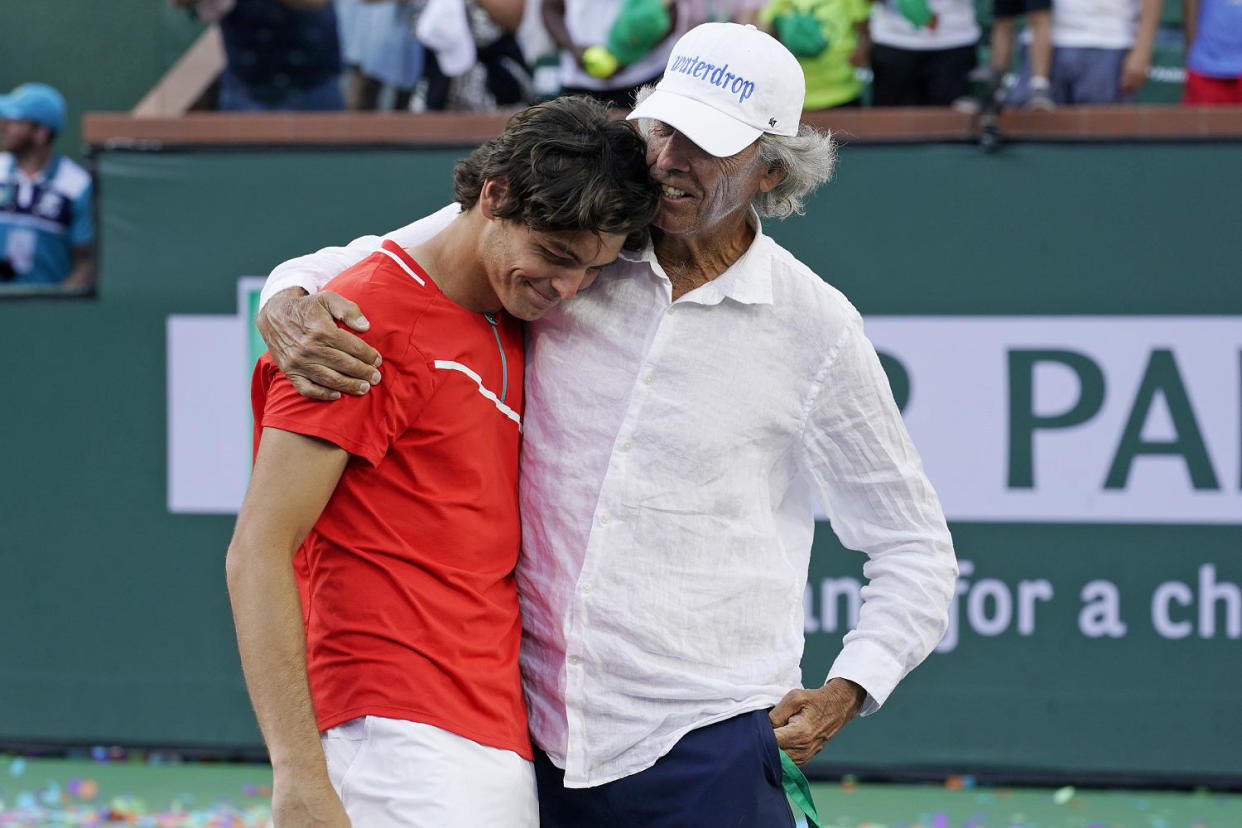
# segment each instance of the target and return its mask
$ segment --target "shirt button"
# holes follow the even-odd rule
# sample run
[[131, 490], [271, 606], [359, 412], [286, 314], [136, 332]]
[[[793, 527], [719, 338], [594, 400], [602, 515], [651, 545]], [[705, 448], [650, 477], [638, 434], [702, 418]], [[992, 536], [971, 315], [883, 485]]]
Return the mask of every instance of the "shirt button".
[[568, 663], [573, 666], [579, 665], [581, 660], [578, 656], [570, 656], [568, 659]]
[[674, 306], [670, 306], [667, 311], [668, 316], [669, 315], [673, 315], [676, 309]]
[[626, 441], [621, 448], [625, 452], [629, 452], [632, 447], [631, 441]]
[[607, 514], [602, 514], [599, 519], [601, 524], [608, 524], [609, 518]]
[[644, 378], [644, 382], [648, 385], [652, 383], [653, 377], [653, 373], [648, 373]]
[[583, 594], [588, 594], [592, 591], [592, 587], [590, 584], [586, 584], [581, 587]]

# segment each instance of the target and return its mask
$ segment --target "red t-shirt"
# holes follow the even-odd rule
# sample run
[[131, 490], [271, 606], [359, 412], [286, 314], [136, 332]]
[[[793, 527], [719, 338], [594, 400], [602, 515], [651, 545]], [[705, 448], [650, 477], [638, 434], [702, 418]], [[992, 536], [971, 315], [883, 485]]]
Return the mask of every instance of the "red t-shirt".
[[252, 390], [257, 445], [264, 426], [326, 439], [352, 454], [330, 501], [294, 558], [306, 627], [308, 676], [319, 728], [323, 730], [365, 714], [427, 723], [484, 744], [532, 757], [518, 669], [520, 621], [514, 574], [520, 543], [517, 485], [524, 356], [520, 322], [502, 314], [490, 319], [452, 303], [404, 250], [388, 241], [380, 250], [327, 285], [361, 306], [372, 324], [364, 338], [383, 355], [383, 381], [364, 396], [323, 403], [301, 397], [265, 353], [256, 367]]

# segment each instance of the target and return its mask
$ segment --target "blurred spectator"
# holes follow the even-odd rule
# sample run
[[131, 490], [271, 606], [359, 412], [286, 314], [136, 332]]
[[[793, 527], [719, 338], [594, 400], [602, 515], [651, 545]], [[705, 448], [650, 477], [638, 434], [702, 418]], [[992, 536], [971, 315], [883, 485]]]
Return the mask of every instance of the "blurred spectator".
[[[1136, 100], [1138, 92], [1147, 79], [1162, 8], [1162, 0], [1054, 0], [1052, 23], [1052, 42], [1053, 46], [1051, 88], [1054, 102], [1059, 105], [1130, 103]], [[1021, 94], [1021, 81], [1017, 91]]]
[[[991, 52], [985, 80], [985, 95], [996, 95], [1006, 74], [1012, 65], [1014, 45], [1017, 37], [1017, 17], [1023, 14], [1032, 39], [1026, 53], [1030, 72], [1026, 87], [1028, 91], [1024, 104], [1033, 109], [1053, 109], [1054, 103], [1050, 82], [1052, 58], [1052, 0], [993, 0], [993, 20], [990, 40]], [[1077, 0], [1101, 9], [1113, 0], [1094, 3], [1090, 0]], [[1088, 15], [1096, 13], [1088, 10]]]
[[1242, 104], [1242, 3], [1237, 0], [1183, 0], [1183, 22], [1187, 47], [1187, 74], [1183, 102], [1191, 105], [1214, 104]]
[[358, 22], [359, 12], [365, 5], [369, 5], [368, 0], [335, 0], [334, 5], [337, 14], [338, 38], [342, 64], [346, 79], [346, 85], [344, 95], [344, 106], [349, 109], [358, 108], [352, 104], [353, 91], [355, 86], [354, 79], [360, 67], [361, 46]]
[[427, 46], [422, 97], [416, 104], [427, 110], [487, 110], [525, 106], [535, 102], [532, 75], [516, 35], [523, 18], [524, 4], [521, 0], [429, 0], [417, 23], [418, 38]]
[[965, 97], [968, 89], [968, 76], [976, 64], [976, 48], [980, 32], [971, 0], [890, 0], [873, 4], [870, 20], [870, 62], [873, 73], [872, 102], [873, 106], [945, 106]]
[[[341, 59], [337, 17], [330, 0], [234, 0], [232, 7], [219, 21], [227, 62], [220, 79], [219, 109], [233, 111], [284, 110], [339, 110], [344, 106], [340, 87]], [[209, 0], [173, 0], [179, 6], [196, 7]]]
[[767, 0], [677, 0], [678, 14], [681, 21], [680, 30], [685, 31], [704, 22], [734, 22], [742, 24], [758, 24], [760, 20], [760, 11]]
[[95, 268], [94, 242], [95, 235], [90, 174], [73, 161], [53, 152], [52, 145], [65, 120], [65, 99], [53, 88], [43, 84], [27, 83], [0, 97], [0, 116], [3, 120], [3, 151], [0, 162], [0, 282], [30, 284], [60, 284], [66, 287], [85, 288], [93, 284]]
[[394, 90], [393, 108], [399, 111], [408, 110], [411, 97], [423, 74], [424, 50], [414, 32], [415, 17], [423, 4], [412, 0], [336, 0], [344, 62], [348, 68], [347, 76], [346, 105], [350, 110], [378, 110], [381, 91], [386, 85]]
[[355, 110], [361, 108], [358, 101], [362, 96], [363, 78], [361, 72], [361, 61], [362, 47], [359, 20], [361, 10], [368, 4], [368, 0], [335, 0], [341, 58], [345, 76], [345, 86], [343, 95], [345, 108]]
[[866, 65], [868, 53], [868, 18], [870, 7], [868, 0], [772, 0], [760, 11], [760, 19], [765, 29], [775, 35], [797, 58], [802, 67], [806, 82], [805, 109], [810, 110], [842, 106], [860, 106], [863, 86], [855, 71], [858, 66]]
[[561, 51], [561, 85], [563, 94], [587, 94], [622, 109], [632, 109], [636, 89], [661, 77], [675, 38], [671, 35], [679, 31], [677, 6], [670, 0], [544, 0], [542, 12], [548, 32]]

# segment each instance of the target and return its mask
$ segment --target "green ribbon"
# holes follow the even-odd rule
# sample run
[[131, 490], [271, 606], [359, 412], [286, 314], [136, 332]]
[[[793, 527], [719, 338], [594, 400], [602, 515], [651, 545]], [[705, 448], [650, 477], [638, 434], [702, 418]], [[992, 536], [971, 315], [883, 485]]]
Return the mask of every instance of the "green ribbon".
[[805, 814], [808, 825], [817, 828], [823, 828], [811, 792], [809, 783], [805, 776], [795, 763], [782, 749], [780, 753], [782, 769], [782, 784], [789, 799]]

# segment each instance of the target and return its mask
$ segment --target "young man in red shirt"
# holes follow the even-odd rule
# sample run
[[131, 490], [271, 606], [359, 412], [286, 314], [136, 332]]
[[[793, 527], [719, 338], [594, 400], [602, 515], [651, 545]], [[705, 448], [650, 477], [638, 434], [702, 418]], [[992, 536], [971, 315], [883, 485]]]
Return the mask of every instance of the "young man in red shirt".
[[657, 209], [658, 191], [647, 174], [644, 142], [626, 123], [611, 119], [603, 106], [583, 98], [564, 98], [525, 110], [454, 170], [456, 204], [435, 215], [435, 231], [409, 250], [391, 243], [333, 280], [331, 288], [370, 310], [369, 342], [384, 354], [384, 382], [364, 395], [325, 405], [302, 397], [266, 354], [256, 368], [252, 392], [256, 426], [255, 468], [227, 557], [227, 575], [245, 678], [274, 769], [273, 815], [276, 828], [538, 825], [534, 778], [518, 664], [520, 621], [513, 573], [520, 544], [517, 486], [523, 379], [522, 320], [534, 320], [590, 282], [618, 254], [627, 235], [645, 228]]

